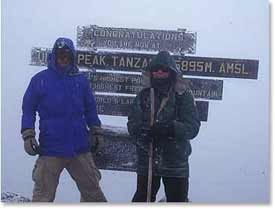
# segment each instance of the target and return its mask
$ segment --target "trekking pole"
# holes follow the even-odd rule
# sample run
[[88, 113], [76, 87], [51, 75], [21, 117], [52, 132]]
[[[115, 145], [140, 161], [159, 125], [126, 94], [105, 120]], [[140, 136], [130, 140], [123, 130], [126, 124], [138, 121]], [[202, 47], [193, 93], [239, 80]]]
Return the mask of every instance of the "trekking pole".
[[[147, 202], [151, 202], [151, 198], [152, 184], [152, 170], [153, 152], [153, 138], [151, 138], [149, 145], [149, 155], [148, 170], [148, 174], [147, 191]], [[152, 87], [150, 90], [150, 99], [151, 103], [150, 108], [150, 127], [152, 127], [154, 122], [154, 114], [155, 110], [154, 105], [154, 90]]]

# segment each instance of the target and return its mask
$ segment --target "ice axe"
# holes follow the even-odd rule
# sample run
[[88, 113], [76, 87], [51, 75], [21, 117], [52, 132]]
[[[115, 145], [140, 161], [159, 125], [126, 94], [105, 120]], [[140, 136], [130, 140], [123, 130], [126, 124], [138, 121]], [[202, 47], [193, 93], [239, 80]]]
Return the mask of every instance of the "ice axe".
[[[153, 138], [152, 138], [149, 143], [149, 150], [148, 170], [148, 174], [147, 191], [147, 202], [151, 202], [152, 183], [152, 170], [153, 152]], [[150, 127], [152, 127], [154, 122], [155, 104], [154, 92], [154, 88], [150, 88], [150, 99], [151, 103], [150, 108]]]

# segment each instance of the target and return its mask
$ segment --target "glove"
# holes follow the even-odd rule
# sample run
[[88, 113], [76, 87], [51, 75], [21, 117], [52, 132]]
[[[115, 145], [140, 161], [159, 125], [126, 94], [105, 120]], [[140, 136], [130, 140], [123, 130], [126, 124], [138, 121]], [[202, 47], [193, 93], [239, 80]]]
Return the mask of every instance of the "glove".
[[142, 126], [138, 132], [140, 134], [138, 135], [144, 138], [149, 137], [147, 138], [151, 138], [151, 129], [148, 127]]
[[103, 129], [99, 126], [93, 126], [90, 130], [90, 142], [91, 146], [90, 149], [92, 153], [101, 153], [103, 149], [104, 145]]
[[32, 156], [34, 156], [39, 153], [40, 148], [35, 138], [35, 131], [32, 129], [25, 129], [22, 133], [22, 137], [24, 141], [24, 148], [25, 152]]
[[174, 126], [174, 122], [172, 121], [164, 122], [156, 121], [151, 128], [151, 130], [150, 131], [152, 136], [164, 138], [164, 137], [171, 138], [175, 137]]

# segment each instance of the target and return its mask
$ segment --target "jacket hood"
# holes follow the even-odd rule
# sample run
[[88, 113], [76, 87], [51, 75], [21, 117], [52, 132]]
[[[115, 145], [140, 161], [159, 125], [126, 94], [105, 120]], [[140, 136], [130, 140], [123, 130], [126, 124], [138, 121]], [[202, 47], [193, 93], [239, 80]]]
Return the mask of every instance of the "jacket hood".
[[177, 74], [181, 74], [181, 73], [177, 68], [176, 63], [172, 56], [170, 55], [168, 51], [160, 51], [152, 60], [149, 64], [146, 69], [146, 71], [150, 71], [155, 68], [154, 67], [158, 66], [162, 66], [170, 70], [175, 72]]
[[67, 46], [70, 49], [73, 56], [73, 59], [71, 68], [70, 68], [68, 73], [78, 72], [80, 70], [77, 68], [76, 53], [75, 48], [73, 43], [72, 40], [67, 38], [61, 37], [56, 40], [51, 53], [49, 54], [48, 59], [48, 68], [50, 69], [57, 70], [56, 63], [56, 53], [58, 46], [63, 45]]
[[178, 69], [175, 61], [168, 51], [160, 51], [152, 60], [146, 68], [144, 69], [142, 73], [143, 77], [143, 86], [146, 88], [151, 87], [151, 73], [150, 75], [151, 70], [155, 68], [157, 66], [162, 66], [175, 73], [176, 73], [176, 81], [174, 85], [174, 90], [180, 94], [184, 93], [188, 88], [188, 84], [186, 80], [183, 77], [183, 73]]

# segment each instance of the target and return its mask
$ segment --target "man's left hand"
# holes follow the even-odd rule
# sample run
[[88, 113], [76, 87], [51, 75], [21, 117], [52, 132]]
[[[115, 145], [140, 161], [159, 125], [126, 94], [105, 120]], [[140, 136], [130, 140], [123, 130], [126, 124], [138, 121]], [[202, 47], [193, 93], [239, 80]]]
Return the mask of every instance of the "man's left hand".
[[151, 128], [151, 133], [153, 136], [164, 137], [173, 137], [175, 136], [174, 127], [174, 122], [172, 121], [168, 121], [164, 122], [156, 121]]

